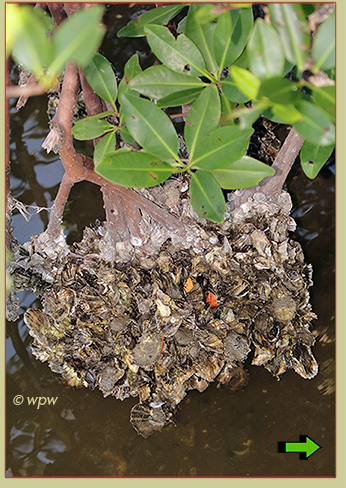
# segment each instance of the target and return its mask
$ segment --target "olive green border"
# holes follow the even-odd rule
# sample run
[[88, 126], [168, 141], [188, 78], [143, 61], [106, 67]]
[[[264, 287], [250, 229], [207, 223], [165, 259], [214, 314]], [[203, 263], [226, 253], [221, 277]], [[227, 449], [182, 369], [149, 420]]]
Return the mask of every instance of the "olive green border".
[[[259, 488], [276, 487], [317, 487], [342, 487], [346, 486], [345, 413], [346, 409], [345, 396], [346, 372], [345, 350], [346, 344], [345, 338], [346, 318], [345, 310], [346, 296], [346, 286], [345, 282], [346, 268], [345, 248], [346, 244], [346, 164], [345, 157], [346, 125], [345, 114], [346, 110], [345, 95], [346, 84], [345, 69], [346, 29], [346, 9], [345, 0], [337, 0], [337, 122], [337, 244], [337, 379], [337, 478], [267, 478], [247, 479], [243, 478], [185, 479], [108, 479], [102, 478], [102, 483], [115, 487], [122, 486], [153, 486], [163, 486], [170, 488], [177, 484], [186, 486], [191, 484], [202, 488], [215, 484], [222, 487], [239, 486], [246, 486]], [[73, 485], [81, 483], [87, 487], [94, 485], [96, 479], [58, 479], [54, 478], [46, 479], [16, 479], [10, 478], [5, 481], [12, 486], [50, 486]], [[1, 35], [0, 50], [2, 54], [1, 73], [1, 129], [2, 167], [4, 169], [5, 152], [4, 130], [5, 126], [4, 113], [4, 68], [5, 64], [4, 25], [3, 21], [0, 28]], [[4, 446], [5, 442], [4, 409], [4, 401], [0, 402], [1, 415], [0, 446], [0, 480], [5, 477], [5, 457]], [[5, 261], [4, 218], [4, 210], [0, 213], [1, 237], [1, 297], [5, 296], [4, 278], [5, 274], [4, 265]], [[1, 391], [5, 392], [4, 351], [5, 333], [1, 332]], [[2, 204], [0, 208], [4, 209], [4, 173], [3, 169], [0, 190]], [[0, 18], [4, 20], [5, 10], [5, 0], [1, 0]], [[5, 330], [4, 312], [1, 321], [1, 331]], [[166, 3], [182, 3], [174, 0]], [[290, 3], [277, 0], [275, 3]], [[110, 3], [128, 3], [119, 1]], [[204, 3], [203, 0], [195, 3]]]

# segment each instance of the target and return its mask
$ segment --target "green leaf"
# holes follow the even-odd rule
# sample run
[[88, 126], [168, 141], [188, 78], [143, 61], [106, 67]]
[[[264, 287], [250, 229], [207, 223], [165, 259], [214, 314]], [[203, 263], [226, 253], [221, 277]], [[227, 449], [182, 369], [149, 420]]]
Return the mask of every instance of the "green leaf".
[[211, 4], [200, 7], [195, 16], [195, 20], [202, 25], [210, 22], [217, 18], [219, 15], [217, 12], [217, 8], [218, 6]]
[[98, 143], [95, 148], [93, 158], [95, 165], [97, 165], [103, 158], [105, 154], [109, 152], [114, 151], [116, 140], [116, 135], [115, 130], [104, 135], [100, 141]]
[[168, 116], [153, 103], [149, 101], [135, 96], [129, 93], [127, 93], [121, 96], [121, 110], [125, 117], [126, 124], [131, 134], [140, 145], [147, 151], [165, 161], [177, 158], [177, 154], [179, 145], [177, 135], [173, 125]]
[[255, 186], [264, 178], [275, 174], [275, 170], [269, 166], [253, 158], [246, 156], [244, 156], [237, 161], [233, 162], [224, 168], [216, 169], [211, 172], [214, 177], [219, 184], [221, 188], [232, 190], [251, 187]]
[[131, 21], [125, 26], [118, 31], [117, 37], [140, 37], [145, 36], [144, 27], [152, 24], [163, 25], [167, 23], [171, 19], [177, 15], [184, 7], [184, 3], [179, 5], [171, 5], [155, 8], [143, 14], [137, 19]]
[[231, 101], [239, 103], [244, 103], [249, 100], [249, 97], [248, 97], [241, 92], [237, 87], [232, 78], [230, 74], [222, 82], [221, 84], [224, 95]]
[[139, 64], [139, 58], [137, 52], [126, 62], [124, 69], [124, 74], [122, 79], [119, 85], [119, 91], [118, 89], [119, 98], [130, 89], [129, 84], [136, 76], [142, 72], [142, 70]]
[[312, 51], [313, 58], [314, 64], [314, 72], [316, 72], [320, 69], [324, 70], [332, 68], [335, 66], [335, 11], [328, 18], [328, 19], [319, 26], [318, 30], [313, 42]]
[[237, 88], [249, 99], [256, 99], [261, 82], [254, 74], [249, 71], [234, 65], [230, 69], [230, 74]]
[[118, 185], [133, 188], [142, 188], [155, 186], [163, 182], [171, 176], [173, 172], [172, 168], [169, 164], [158, 162], [156, 157], [143, 151], [132, 151], [128, 148], [123, 148], [111, 153], [106, 154], [104, 158], [95, 168], [95, 172], [99, 174], [108, 180]]
[[249, 60], [248, 51], [246, 48], [242, 53], [237, 59], [234, 63], [234, 65], [244, 69], [249, 69]]
[[287, 60], [296, 65], [301, 72], [304, 68], [304, 64], [309, 54], [310, 42], [310, 29], [301, 5], [297, 4], [277, 4], [269, 4], [270, 15], [272, 23], [279, 33], [283, 46]]
[[184, 134], [187, 147], [190, 153], [190, 159], [192, 160], [196, 148], [208, 134], [218, 126], [221, 115], [220, 99], [216, 85], [210, 85], [209, 87], [205, 88], [196, 101], [192, 105], [188, 113], [184, 130]]
[[[232, 53], [230, 49], [231, 44], [232, 28], [232, 20], [230, 12], [226, 11], [218, 18], [215, 31], [213, 42], [214, 53], [215, 59], [219, 66], [221, 71], [225, 67], [229, 64], [228, 59], [228, 52]], [[202, 9], [197, 12], [196, 17], [197, 15]], [[220, 77], [220, 71], [218, 76]]]
[[264, 111], [267, 109], [268, 105], [266, 102], [259, 102], [252, 106], [252, 108], [245, 108], [237, 111], [237, 115], [239, 119], [239, 127], [242, 129], [253, 126], [252, 125], [259, 117], [263, 115]]
[[101, 21], [104, 10], [103, 6], [98, 5], [86, 10], [82, 10], [64, 20], [55, 33], [52, 38], [54, 55], [54, 59], [48, 70], [51, 75], [59, 73], [65, 66], [68, 61], [74, 61], [80, 66], [84, 67], [89, 64], [95, 52], [98, 48], [105, 33], [105, 28], [101, 23]]
[[216, 61], [220, 68], [220, 75], [223, 68], [232, 64], [240, 55], [246, 46], [251, 30], [253, 23], [253, 15], [251, 9], [243, 9], [241, 10], [234, 10], [225, 12], [218, 18], [214, 36], [214, 52]]
[[[207, 5], [200, 8], [196, 14], [196, 21], [202, 24], [205, 24], [213, 20], [222, 15], [224, 11], [218, 5], [210, 4], [212, 5]], [[237, 9], [244, 8], [251, 9], [252, 4], [240, 3], [232, 3], [232, 9]]]
[[298, 85], [289, 80], [278, 77], [274, 77], [269, 79], [262, 81], [258, 92], [257, 98], [259, 99], [263, 98], [267, 99], [271, 102], [276, 103], [283, 105], [288, 105], [296, 103], [302, 98], [302, 95]]
[[203, 25], [196, 21], [195, 16], [196, 12], [201, 8], [199, 4], [191, 4], [186, 20], [185, 29], [185, 35], [193, 41], [203, 55], [208, 71], [216, 75], [217, 73], [218, 67], [214, 57], [213, 46], [213, 41], [216, 24], [210, 23]]
[[82, 119], [84, 120], [89, 119], [87, 120], [94, 119], [100, 119], [108, 117], [109, 115], [113, 115], [114, 117], [115, 113], [114, 110], [110, 110], [108, 111], [102, 112], [86, 118], [87, 119]]
[[21, 33], [21, 29], [19, 24], [18, 19], [21, 14], [22, 9], [19, 5], [8, 3], [5, 7], [5, 17], [6, 21], [5, 25], [6, 33], [5, 43], [6, 47], [6, 58], [11, 54], [15, 41], [20, 34]]
[[46, 68], [51, 61], [52, 57], [52, 47], [50, 39], [47, 36], [47, 30], [45, 24], [39, 15], [37, 15], [36, 10], [28, 6], [17, 7], [9, 5], [7, 6], [8, 16], [6, 20], [7, 35], [12, 43], [13, 49], [13, 55], [17, 62], [30, 72], [35, 74], [39, 78], [42, 76], [44, 68]]
[[117, 85], [116, 78], [110, 63], [105, 57], [98, 53], [96, 53], [91, 61], [84, 69], [84, 73], [87, 80], [94, 92], [107, 102], [109, 102], [114, 108], [116, 110], [115, 102], [117, 95]]
[[135, 143], [135, 141], [131, 134], [130, 133], [126, 125], [125, 126], [124, 114], [120, 112], [120, 122], [119, 124], [121, 128], [120, 129], [120, 135], [123, 141], [127, 144], [131, 144], [131, 145]]
[[181, 91], [201, 89], [208, 85], [207, 83], [203, 83], [199, 78], [195, 78], [190, 76], [175, 72], [165, 66], [159, 65], [161, 66], [153, 66], [147, 69], [138, 75], [129, 83], [129, 87], [151, 98], [160, 99]]
[[186, 18], [185, 16], [179, 23], [177, 27], [177, 32], [178, 34], [183, 33], [184, 33], [185, 30]]
[[315, 103], [331, 118], [331, 120], [335, 121], [335, 86], [317, 87], [312, 87], [313, 92], [313, 96], [312, 98]]
[[145, 28], [148, 42], [153, 52], [161, 62], [174, 71], [188, 75], [195, 76], [203, 76], [205, 73], [205, 63], [202, 55], [194, 43], [183, 34], [180, 34], [176, 40], [167, 27], [153, 25]]
[[156, 105], [161, 108], [164, 107], [175, 107], [184, 105], [190, 103], [195, 100], [204, 88], [204, 86], [199, 87], [201, 88], [196, 88], [187, 90], [183, 90], [169, 95], [158, 100]]
[[308, 178], [313, 179], [316, 177], [323, 166], [328, 160], [332, 153], [334, 149], [334, 145], [321, 147], [321, 146], [313, 144], [306, 140], [303, 144], [300, 154], [301, 165], [303, 170], [305, 174]]
[[301, 101], [297, 106], [297, 108], [302, 115], [301, 120], [294, 124], [294, 128], [306, 139], [311, 143], [322, 146], [326, 146], [334, 144], [335, 140], [335, 127], [323, 111], [313, 104], [306, 101]]
[[198, 216], [203, 219], [207, 219], [216, 222], [223, 222], [226, 209], [224, 196], [220, 187], [210, 172], [202, 171], [196, 173], [192, 173], [192, 178], [189, 186], [191, 203]]
[[325, 70], [325, 72], [330, 79], [335, 81], [335, 67], [327, 70]]
[[264, 79], [279, 76], [283, 76], [284, 73], [285, 57], [280, 38], [277, 32], [273, 26], [266, 23], [263, 19], [258, 18], [254, 25], [247, 48], [249, 56], [249, 63], [251, 71], [260, 79]]
[[233, 112], [232, 112], [235, 106], [235, 102], [231, 102], [224, 94], [221, 90], [221, 113], [220, 126], [234, 125]]
[[102, 135], [110, 131], [115, 130], [115, 126], [106, 121], [93, 118], [86, 118], [79, 121], [74, 125], [72, 129], [72, 133], [75, 139], [80, 140], [86, 140], [93, 139]]
[[250, 137], [253, 132], [252, 128], [241, 129], [236, 126], [224, 126], [213, 131], [199, 143], [195, 150], [194, 168], [208, 170], [212, 170], [216, 168], [222, 168], [226, 166], [230, 163], [238, 160], [244, 155], [247, 149]]
[[313, 13], [316, 9], [316, 4], [312, 4], [314, 3], [310, 4], [301, 4], [302, 7], [306, 17], [307, 17]]
[[[275, 121], [279, 123], [292, 125], [299, 120], [301, 116], [300, 112], [296, 109], [294, 105], [287, 105], [275, 104], [271, 106], [271, 110], [276, 119]], [[271, 116], [267, 117], [272, 120]]]

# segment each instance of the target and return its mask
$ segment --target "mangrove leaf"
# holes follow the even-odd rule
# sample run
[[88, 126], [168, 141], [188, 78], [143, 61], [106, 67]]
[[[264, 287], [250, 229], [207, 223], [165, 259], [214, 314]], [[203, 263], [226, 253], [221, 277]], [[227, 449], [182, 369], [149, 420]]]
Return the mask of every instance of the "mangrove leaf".
[[286, 58], [289, 61], [296, 65], [301, 72], [304, 68], [304, 64], [309, 54], [310, 42], [310, 29], [301, 5], [284, 3], [282, 4], [277, 3], [273, 4], [269, 4], [270, 17], [273, 25], [279, 33], [283, 46]]
[[105, 28], [101, 23], [104, 7], [100, 5], [96, 5], [86, 10], [82, 10], [72, 15], [68, 19], [64, 20], [52, 37], [54, 59], [49, 68], [49, 74], [57, 74], [63, 69], [68, 61], [72, 60], [82, 67], [87, 66], [98, 48], [105, 33]]
[[114, 125], [111, 124], [105, 120], [101, 120], [96, 118], [85, 118], [75, 123], [72, 129], [72, 133], [75, 139], [80, 140], [86, 140], [93, 139], [102, 135], [108, 132], [116, 129]]
[[117, 85], [116, 78], [110, 63], [105, 57], [98, 53], [97, 52], [91, 61], [84, 69], [84, 73], [87, 80], [94, 92], [107, 102], [108, 102], [116, 109], [115, 101], [117, 96]]
[[334, 144], [335, 140], [335, 128], [333, 124], [324, 112], [315, 105], [306, 101], [301, 101], [297, 106], [297, 108], [301, 114], [301, 119], [294, 124], [295, 129], [306, 139], [313, 144], [321, 146], [328, 146]]
[[253, 158], [246, 156], [244, 156], [237, 161], [233, 162], [226, 167], [212, 170], [211, 173], [219, 184], [221, 188], [232, 190], [256, 186], [263, 178], [275, 174], [275, 170], [269, 166]]
[[193, 77], [175, 72], [165, 66], [159, 65], [150, 67], [135, 77], [129, 84], [129, 88], [137, 91], [151, 98], [160, 99], [181, 91], [201, 89], [209, 84], [204, 83], [198, 78]]
[[136, 76], [142, 72], [142, 70], [139, 64], [139, 58], [137, 52], [126, 62], [124, 69], [124, 74], [122, 79], [119, 84], [119, 91], [118, 89], [119, 98], [123, 94], [130, 90], [129, 84]]
[[308, 178], [313, 179], [316, 177], [323, 166], [328, 160], [332, 153], [334, 149], [334, 145], [324, 147], [310, 143], [309, 141], [304, 141], [300, 154], [301, 165], [303, 170], [305, 174]]
[[180, 4], [178, 5], [171, 5], [159, 7], [148, 11], [141, 15], [136, 19], [132, 20], [125, 26], [118, 31], [117, 37], [141, 37], [145, 35], [144, 27], [152, 24], [163, 25], [165, 24], [176, 15], [184, 8], [185, 4]]
[[219, 185], [210, 172], [204, 171], [199, 171], [201, 172], [192, 173], [192, 177], [189, 188], [190, 188], [190, 197], [192, 206], [200, 218], [207, 219], [216, 222], [223, 222], [226, 208], [224, 197]]
[[192, 105], [188, 113], [184, 130], [184, 134], [187, 147], [190, 153], [191, 160], [193, 159], [196, 148], [211, 131], [217, 128], [221, 115], [220, 99], [216, 85], [210, 85], [209, 87], [205, 88], [198, 98]]
[[275, 29], [272, 25], [268, 24], [262, 19], [258, 18], [256, 21], [250, 37], [249, 42], [247, 47], [249, 63], [251, 71], [260, 79], [282, 76], [284, 73], [285, 57], [280, 37]]
[[169, 68], [177, 72], [192, 76], [204, 76], [205, 64], [202, 54], [191, 40], [183, 34], [180, 34], [176, 40], [167, 27], [152, 25], [145, 28], [148, 42], [153, 52], [160, 61]]
[[214, 37], [214, 53], [216, 61], [220, 68], [219, 74], [221, 74], [222, 69], [232, 64], [240, 55], [244, 49], [248, 40], [253, 24], [253, 18], [252, 9], [246, 9], [227, 11], [218, 17]]
[[103, 158], [106, 153], [114, 151], [116, 140], [116, 135], [115, 130], [104, 135], [102, 138], [98, 143], [95, 148], [93, 158], [95, 165], [97, 165]]
[[176, 159], [179, 145], [176, 132], [172, 123], [168, 116], [153, 103], [147, 100], [138, 97], [128, 92], [120, 97], [121, 111], [124, 115], [127, 126], [131, 134], [140, 145], [148, 152], [152, 153], [160, 159], [164, 161]]
[[325, 22], [320, 25], [315, 36], [312, 48], [312, 52], [314, 64], [314, 71], [316, 72], [320, 69], [326, 70], [335, 67], [335, 12], [333, 12], [328, 18]]
[[252, 128], [241, 129], [236, 126], [226, 126], [218, 128], [213, 131], [199, 143], [195, 150], [195, 157], [193, 161], [195, 168], [207, 170], [212, 170], [225, 167], [244, 156], [247, 149], [250, 137], [253, 132]]
[[196, 12], [201, 8], [199, 4], [191, 4], [186, 20], [185, 29], [185, 35], [193, 41], [203, 55], [208, 71], [216, 75], [218, 68], [214, 55], [213, 45], [213, 41], [216, 24], [213, 23], [201, 24], [195, 19]]
[[112, 153], [105, 154], [104, 159], [96, 166], [95, 171], [108, 180], [118, 185], [131, 188], [139, 188], [155, 186], [163, 182], [172, 175], [172, 168], [168, 163], [159, 163], [156, 157], [143, 151], [132, 151], [128, 148], [122, 148]]
[[234, 65], [230, 69], [230, 74], [237, 88], [249, 99], [256, 99], [260, 85], [260, 81], [254, 74], [249, 71]]

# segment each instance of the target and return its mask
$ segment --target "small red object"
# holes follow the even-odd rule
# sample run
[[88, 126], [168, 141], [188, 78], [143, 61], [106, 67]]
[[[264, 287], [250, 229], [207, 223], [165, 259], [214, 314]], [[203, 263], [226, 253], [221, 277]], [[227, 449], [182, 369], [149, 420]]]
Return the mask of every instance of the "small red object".
[[216, 304], [216, 299], [215, 295], [211, 292], [209, 292], [206, 298], [206, 302], [208, 305], [209, 303], [211, 308], [214, 308], [219, 306], [220, 305]]

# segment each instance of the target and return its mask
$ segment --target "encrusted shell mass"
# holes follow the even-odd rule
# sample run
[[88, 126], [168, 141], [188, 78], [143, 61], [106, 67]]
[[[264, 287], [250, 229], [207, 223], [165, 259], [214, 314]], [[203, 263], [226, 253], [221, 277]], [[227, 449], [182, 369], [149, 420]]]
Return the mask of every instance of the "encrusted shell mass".
[[[132, 408], [130, 421], [140, 435], [147, 437], [174, 420], [178, 406], [189, 390], [204, 391], [211, 382], [217, 381], [220, 388], [236, 391], [246, 386], [249, 378], [243, 366], [252, 351], [252, 365], [263, 365], [276, 379], [291, 368], [306, 380], [317, 375], [318, 366], [311, 349], [315, 340], [309, 329], [311, 320], [316, 318], [311, 309], [308, 290], [312, 283], [310, 266], [306, 264], [299, 244], [289, 239], [287, 230], [292, 227], [289, 198], [283, 193], [276, 202], [267, 202], [264, 196], [256, 195], [253, 201], [233, 210], [231, 201], [226, 208], [233, 217], [217, 226], [207, 222], [202, 223], [183, 213], [188, 204], [182, 199], [182, 204], [171, 207], [172, 212], [181, 212], [181, 219], [189, 222], [192, 237], [186, 242], [182, 236], [172, 236], [155, 242], [143, 239], [143, 247], [135, 249], [130, 260], [116, 259], [112, 261], [105, 259], [107, 226], [99, 224], [85, 230], [84, 237], [58, 262], [52, 262], [56, 277], [44, 288], [43, 270], [36, 265], [30, 272], [30, 261], [34, 253], [18, 249], [13, 261], [12, 274], [16, 287], [32, 285], [42, 302], [42, 310], [30, 309], [25, 312], [25, 321], [33, 338], [33, 354], [42, 361], [47, 361], [52, 370], [59, 373], [69, 385], [100, 389], [103, 395], [122, 400], [131, 396], [138, 397], [139, 403]], [[40, 285], [34, 286], [35, 275]]]

